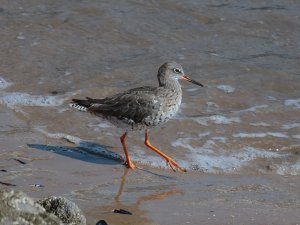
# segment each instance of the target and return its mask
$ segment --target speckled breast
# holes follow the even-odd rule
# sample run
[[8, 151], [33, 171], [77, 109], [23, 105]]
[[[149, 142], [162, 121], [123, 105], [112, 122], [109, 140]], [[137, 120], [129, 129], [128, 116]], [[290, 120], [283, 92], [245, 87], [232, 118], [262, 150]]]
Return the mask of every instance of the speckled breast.
[[167, 99], [164, 99], [164, 100], [161, 104], [158, 111], [149, 116], [145, 118], [144, 123], [147, 127], [153, 126], [157, 126], [161, 124], [166, 122], [176, 114], [181, 104], [181, 100], [182, 98], [181, 93], [176, 93], [178, 94], [174, 95]]

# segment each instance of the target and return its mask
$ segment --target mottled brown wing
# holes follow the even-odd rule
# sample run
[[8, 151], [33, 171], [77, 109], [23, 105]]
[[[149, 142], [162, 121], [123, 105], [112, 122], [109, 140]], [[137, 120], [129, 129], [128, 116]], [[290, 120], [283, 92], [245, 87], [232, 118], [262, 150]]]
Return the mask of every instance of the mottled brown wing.
[[[88, 109], [88, 111], [96, 114], [100, 114], [107, 118], [111, 117], [115, 117], [122, 120], [126, 119], [127, 120], [132, 120], [136, 123], [140, 123], [148, 116], [154, 113], [158, 112], [159, 104], [159, 100], [155, 94], [156, 88], [150, 87], [142, 87], [140, 88], [136, 88], [113, 96], [108, 98], [102, 99], [101, 100], [102, 103], [93, 103]], [[91, 98], [90, 101], [94, 101]]]

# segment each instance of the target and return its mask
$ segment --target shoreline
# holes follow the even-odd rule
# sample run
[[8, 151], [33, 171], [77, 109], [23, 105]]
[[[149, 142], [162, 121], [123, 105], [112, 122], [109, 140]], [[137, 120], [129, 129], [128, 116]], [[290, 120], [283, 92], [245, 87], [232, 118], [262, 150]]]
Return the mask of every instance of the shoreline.
[[[65, 197], [76, 203], [83, 212], [87, 219], [87, 224], [93, 224], [102, 219], [111, 225], [140, 224], [172, 224], [176, 225], [189, 224], [290, 224], [296, 225], [299, 220], [298, 212], [300, 208], [300, 187], [298, 176], [285, 176], [266, 174], [205, 174], [196, 172], [178, 173], [167, 170], [147, 167], [133, 171], [126, 169], [122, 165], [106, 164], [94, 164], [47, 152], [40, 152], [34, 161], [24, 164], [1, 157], [1, 169], [5, 168], [4, 162], [15, 165], [6, 168], [8, 172], [2, 172], [1, 181], [5, 180], [18, 185], [14, 189], [23, 191], [30, 196], [38, 199], [52, 195]], [[112, 209], [124, 209], [133, 213], [133, 215], [120, 215], [112, 213]], [[41, 183], [44, 187], [32, 187], [33, 183]], [[22, 159], [26, 162], [23, 155]]]
[[[86, 152], [81, 148], [79, 152], [75, 145], [60, 139], [54, 139], [32, 129], [14, 114], [7, 114], [10, 110], [3, 110], [2, 117], [9, 118], [6, 130], [0, 137], [3, 141], [0, 162], [1, 176], [0, 181], [10, 183], [17, 186], [10, 187], [1, 185], [1, 188], [21, 190], [36, 199], [51, 196], [62, 196], [76, 203], [83, 212], [87, 219], [87, 223], [92, 225], [103, 218], [111, 225], [123, 225], [159, 224], [163, 225], [202, 224], [210, 224], [214, 225], [223, 224], [277, 224], [296, 225], [299, 221], [300, 197], [300, 185], [299, 176], [288, 176], [272, 174], [272, 170], [266, 174], [254, 172], [250, 170], [240, 170], [234, 174], [213, 174], [190, 171], [186, 173], [174, 172], [170, 169], [162, 169], [136, 164], [144, 168], [131, 171], [125, 168], [120, 161], [112, 160]], [[120, 215], [112, 213], [112, 209], [124, 209], [133, 213], [133, 215]], [[38, 148], [30, 147], [30, 143], [43, 143], [44, 148]]]

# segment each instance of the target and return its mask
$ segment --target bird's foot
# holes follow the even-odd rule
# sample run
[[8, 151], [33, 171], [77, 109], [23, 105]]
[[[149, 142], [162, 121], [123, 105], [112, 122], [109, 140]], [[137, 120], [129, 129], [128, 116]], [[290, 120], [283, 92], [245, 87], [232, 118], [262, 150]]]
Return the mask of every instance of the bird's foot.
[[124, 163], [124, 165], [128, 168], [132, 169], [136, 169], [137, 168], [135, 164], [130, 160], [126, 160]]
[[170, 158], [171, 159], [167, 159], [167, 164], [175, 173], [178, 169], [179, 170], [183, 172], [187, 172], [187, 171], [186, 169], [179, 166], [174, 160]]

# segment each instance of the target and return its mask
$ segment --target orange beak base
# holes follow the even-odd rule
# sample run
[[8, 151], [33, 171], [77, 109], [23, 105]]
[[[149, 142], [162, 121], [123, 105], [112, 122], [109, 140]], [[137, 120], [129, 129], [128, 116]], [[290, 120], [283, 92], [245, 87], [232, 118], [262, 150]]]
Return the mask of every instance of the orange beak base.
[[186, 75], [184, 75], [180, 78], [183, 80], [186, 80], [187, 81], [202, 87], [204, 86], [202, 84], [198, 82], [193, 80]]

